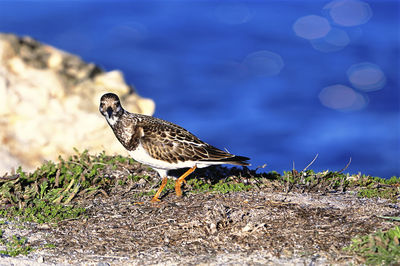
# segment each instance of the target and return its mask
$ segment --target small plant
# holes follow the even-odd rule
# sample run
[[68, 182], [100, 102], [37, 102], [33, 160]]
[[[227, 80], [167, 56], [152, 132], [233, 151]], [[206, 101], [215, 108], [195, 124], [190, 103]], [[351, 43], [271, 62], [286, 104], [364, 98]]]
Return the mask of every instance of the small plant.
[[250, 185], [246, 185], [242, 183], [240, 183], [226, 182], [222, 180], [220, 181], [214, 185], [211, 186], [211, 191], [213, 191], [225, 194], [225, 193], [242, 191], [246, 191], [251, 189], [253, 187]]
[[[247, 191], [254, 187], [251, 185], [246, 185], [242, 183], [234, 181], [232, 178], [228, 178], [225, 180], [221, 180], [214, 184], [209, 183], [205, 182], [205, 180], [201, 178], [192, 178], [187, 181], [185, 185], [187, 188], [185, 192], [194, 194], [212, 192], [225, 194], [226, 193], [242, 191]], [[165, 191], [174, 191], [175, 187], [175, 180], [169, 179], [165, 187]], [[157, 190], [150, 190], [138, 194], [138, 196], [150, 196], [155, 194]]]
[[238, 182], [233, 179], [229, 177], [224, 180], [220, 180], [216, 183], [212, 184], [207, 182], [203, 179], [200, 179], [194, 178], [187, 181], [187, 186], [190, 187], [189, 192], [197, 194], [197, 193], [212, 192], [223, 193], [223, 194], [231, 192], [244, 191], [248, 191], [254, 186], [250, 185], [245, 185], [244, 183]]
[[357, 196], [361, 198], [383, 198], [393, 200], [391, 201], [395, 202], [398, 200], [399, 192], [397, 187], [383, 187], [385, 188], [380, 187], [376, 187], [374, 188], [364, 188], [360, 189], [357, 193]]
[[346, 177], [346, 175], [338, 172], [323, 171], [323, 172], [316, 173], [312, 170], [310, 170], [299, 172], [295, 170], [290, 171], [285, 171], [283, 175], [278, 179], [283, 187], [283, 190], [287, 192], [294, 190], [302, 192], [343, 192], [347, 190], [349, 186], [349, 182]]
[[5, 239], [4, 240], [2, 231], [0, 228], [0, 245], [5, 247], [4, 251], [0, 249], [0, 254], [6, 255], [14, 257], [21, 254], [26, 256], [29, 252], [33, 250], [33, 249], [27, 242], [27, 238], [25, 237], [20, 237], [16, 235], [14, 235], [9, 239]]
[[345, 248], [345, 251], [355, 254], [362, 257], [364, 263], [371, 264], [387, 264], [385, 265], [395, 264], [400, 262], [400, 227], [397, 226], [385, 232], [379, 231], [375, 233], [368, 235], [364, 236], [360, 236], [353, 239], [351, 245]]
[[77, 218], [86, 212], [77, 204], [70, 204], [75, 198], [83, 198], [91, 196], [97, 193], [104, 193], [116, 184], [122, 185], [126, 185], [126, 178], [122, 180], [109, 176], [103, 175], [102, 172], [107, 168], [114, 169], [133, 162], [131, 159], [120, 156], [106, 156], [104, 152], [96, 156], [89, 155], [87, 150], [79, 154], [78, 150], [76, 155], [71, 156], [66, 160], [60, 157], [58, 163], [50, 162], [46, 162], [32, 173], [28, 173], [19, 168], [16, 173], [10, 176], [0, 177], [0, 216], [11, 218], [18, 218], [27, 221], [33, 221], [39, 223], [56, 222], [66, 219]]
[[38, 200], [33, 202], [33, 204], [27, 207], [23, 208], [19, 208], [15, 206], [5, 209], [0, 209], [0, 216], [7, 217], [14, 220], [17, 216], [21, 221], [27, 221], [39, 223], [52, 223], [60, 221], [65, 219], [69, 219], [78, 217], [85, 213], [86, 210], [84, 208], [71, 206], [67, 206], [59, 204], [49, 204], [42, 200]]
[[393, 202], [397, 202], [399, 198], [400, 194], [400, 178], [394, 176], [389, 179], [385, 179], [381, 178], [362, 175], [358, 174], [355, 179], [351, 181], [351, 185], [357, 192], [357, 196], [361, 198], [382, 198], [389, 199]]

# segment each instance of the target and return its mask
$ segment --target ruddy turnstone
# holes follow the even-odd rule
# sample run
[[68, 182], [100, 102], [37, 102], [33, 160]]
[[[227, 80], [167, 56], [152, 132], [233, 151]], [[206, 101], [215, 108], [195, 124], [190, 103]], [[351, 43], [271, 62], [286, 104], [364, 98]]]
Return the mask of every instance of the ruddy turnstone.
[[172, 169], [189, 168], [185, 173], [176, 180], [175, 186], [176, 196], [182, 196], [181, 185], [187, 176], [194, 171], [197, 167], [201, 168], [213, 165], [228, 164], [247, 166], [249, 158], [241, 156], [237, 156], [221, 150], [202, 141], [190, 132], [179, 126], [167, 121], [149, 116], [140, 114], [130, 113], [122, 108], [118, 95], [111, 93], [107, 93], [102, 96], [100, 102], [99, 110], [106, 119], [120, 143], [125, 147], [132, 158], [141, 163], [149, 166], [158, 172], [162, 180], [161, 185], [151, 201], [154, 202], [160, 201], [159, 197], [168, 180], [167, 172]]

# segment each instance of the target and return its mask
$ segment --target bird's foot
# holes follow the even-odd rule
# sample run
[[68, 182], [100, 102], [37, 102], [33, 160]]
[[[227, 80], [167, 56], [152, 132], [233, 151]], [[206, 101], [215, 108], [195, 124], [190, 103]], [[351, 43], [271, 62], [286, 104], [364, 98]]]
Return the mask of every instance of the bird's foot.
[[162, 179], [162, 183], [160, 187], [152, 199], [151, 202], [154, 203], [160, 202], [159, 198], [158, 198], [160, 195], [165, 186], [166, 186], [168, 179], [169, 178], [165, 177]]
[[150, 202], [153, 203], [157, 203], [162, 201], [156, 197], [153, 197]]
[[175, 188], [176, 194], [179, 198], [180, 197], [182, 196], [182, 192], [181, 187], [182, 183], [185, 183], [186, 185], [186, 181], [185, 178], [193, 172], [193, 171], [198, 167], [194, 166], [187, 171], [181, 176], [179, 177], [175, 183]]
[[177, 197], [181, 197], [182, 195], [181, 184], [183, 183], [179, 182], [176, 182], [175, 187], [175, 189]]

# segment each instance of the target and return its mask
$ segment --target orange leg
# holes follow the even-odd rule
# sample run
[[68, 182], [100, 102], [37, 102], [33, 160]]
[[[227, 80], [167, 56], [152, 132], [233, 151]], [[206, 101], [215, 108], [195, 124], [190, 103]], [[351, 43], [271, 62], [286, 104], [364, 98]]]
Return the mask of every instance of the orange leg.
[[181, 186], [183, 182], [187, 182], [185, 180], [185, 178], [189, 175], [197, 168], [196, 165], [195, 165], [187, 171], [180, 177], [177, 180], [175, 184], [175, 188], [176, 194], [179, 198], [180, 197], [182, 196]]
[[151, 202], [160, 202], [160, 200], [158, 198], [160, 195], [165, 186], [166, 186], [168, 179], [169, 178], [165, 177], [162, 180], [162, 181], [161, 185], [156, 193], [152, 199]]

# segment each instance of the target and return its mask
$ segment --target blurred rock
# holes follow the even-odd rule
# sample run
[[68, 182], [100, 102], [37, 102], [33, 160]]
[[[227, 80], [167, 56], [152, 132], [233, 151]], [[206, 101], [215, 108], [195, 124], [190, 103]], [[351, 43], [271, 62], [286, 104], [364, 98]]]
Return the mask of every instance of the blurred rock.
[[92, 154], [105, 150], [109, 153], [118, 153], [122, 154], [126, 152], [116, 140], [105, 120], [98, 111], [99, 99], [104, 92], [112, 92], [119, 95], [126, 109], [132, 112], [150, 115], [154, 114], [155, 104], [151, 99], [142, 98], [134, 92], [132, 87], [125, 83], [123, 75], [120, 71], [105, 72], [96, 65], [82, 61], [79, 57], [67, 53], [50, 46], [38, 42], [29, 37], [20, 37], [10, 34], [0, 34], [0, 148], [0, 175], [14, 167], [21, 165], [26, 169], [33, 169], [45, 160], [57, 160], [59, 155], [64, 156], [74, 154], [74, 147], [81, 151], [88, 148]]

